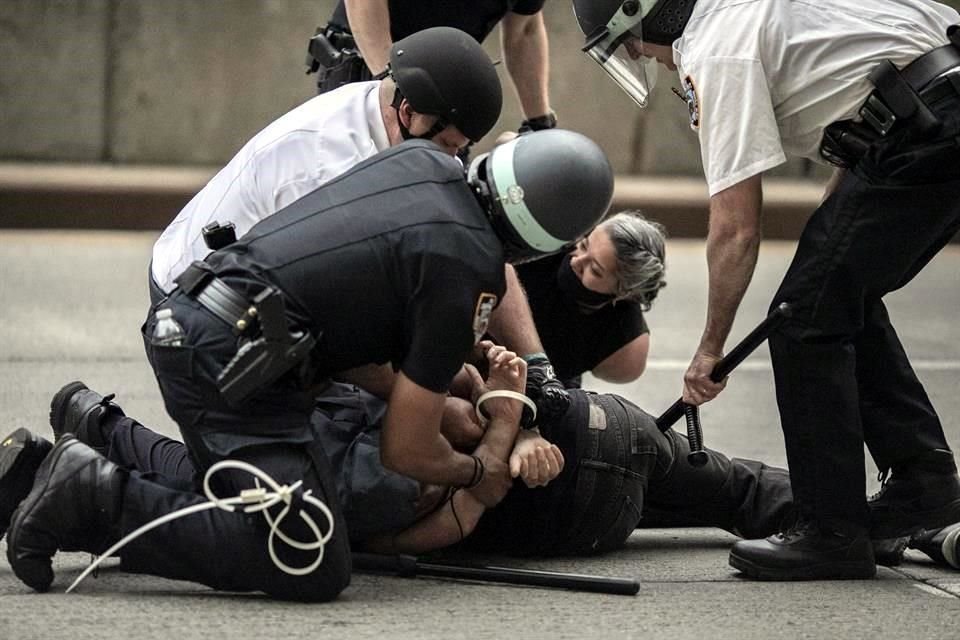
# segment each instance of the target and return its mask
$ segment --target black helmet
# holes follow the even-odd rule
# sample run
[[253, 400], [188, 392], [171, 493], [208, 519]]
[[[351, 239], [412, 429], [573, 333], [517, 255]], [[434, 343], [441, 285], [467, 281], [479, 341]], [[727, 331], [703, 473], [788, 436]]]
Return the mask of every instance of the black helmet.
[[573, 0], [574, 12], [579, 26], [586, 39], [583, 49], [641, 106], [646, 106], [647, 97], [655, 82], [656, 76], [656, 64], [654, 60], [637, 59], [619, 48], [629, 40], [669, 46], [680, 37], [692, 14], [696, 0]]
[[443, 125], [453, 124], [469, 139], [476, 142], [492, 129], [499, 117], [503, 102], [501, 85], [492, 61], [476, 40], [463, 31], [449, 27], [433, 27], [415, 33], [394, 43], [391, 47], [387, 73], [394, 81], [401, 96], [407, 99], [413, 109], [420, 113], [438, 116]]
[[611, 201], [613, 189], [613, 173], [605, 154], [593, 141], [579, 133], [554, 128], [522, 135], [476, 158], [469, 166], [468, 181], [486, 206], [493, 228], [503, 243], [507, 262], [518, 263], [560, 251], [584, 235], [603, 218]]

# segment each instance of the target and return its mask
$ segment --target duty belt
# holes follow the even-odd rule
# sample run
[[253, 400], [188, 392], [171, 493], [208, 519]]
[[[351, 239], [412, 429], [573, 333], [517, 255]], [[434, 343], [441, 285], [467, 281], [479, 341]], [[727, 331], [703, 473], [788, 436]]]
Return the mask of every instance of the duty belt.
[[960, 66], [960, 50], [953, 44], [947, 44], [921, 55], [902, 70], [898, 70], [890, 61], [885, 60], [872, 71], [869, 77], [875, 88], [859, 111], [861, 118], [881, 136], [885, 136], [898, 121], [914, 120], [922, 131], [935, 128], [939, 123], [927, 106], [952, 92], [960, 90], [955, 74], [947, 74]]
[[235, 334], [245, 336], [236, 353], [223, 369], [217, 379], [218, 388], [226, 401], [236, 407], [257, 391], [269, 385], [305, 359], [317, 341], [308, 331], [294, 332], [289, 331], [282, 293], [275, 288], [267, 286], [250, 301], [238, 293], [214, 274], [209, 265], [198, 261], [190, 265], [175, 281], [181, 290], [230, 326]]
[[853, 167], [872, 145], [895, 128], [908, 127], [922, 137], [932, 136], [939, 130], [941, 123], [928, 106], [954, 92], [960, 96], [960, 31], [952, 27], [947, 31], [952, 43], [936, 48], [920, 56], [902, 70], [898, 70], [889, 60], [884, 60], [870, 74], [869, 78], [876, 88], [858, 111], [861, 121], [847, 120], [835, 122], [825, 127], [820, 149], [821, 154], [828, 162], [841, 167]]

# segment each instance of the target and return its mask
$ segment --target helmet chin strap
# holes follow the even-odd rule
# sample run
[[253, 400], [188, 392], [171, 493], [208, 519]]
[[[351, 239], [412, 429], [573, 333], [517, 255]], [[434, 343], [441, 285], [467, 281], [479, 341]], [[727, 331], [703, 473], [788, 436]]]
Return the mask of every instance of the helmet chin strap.
[[395, 110], [397, 121], [401, 136], [403, 140], [418, 139], [431, 140], [449, 125], [443, 118], [438, 116], [436, 121], [432, 127], [424, 133], [418, 135], [412, 134], [408, 127], [404, 124], [401, 116], [400, 109], [404, 97], [398, 87], [395, 91], [391, 105]]

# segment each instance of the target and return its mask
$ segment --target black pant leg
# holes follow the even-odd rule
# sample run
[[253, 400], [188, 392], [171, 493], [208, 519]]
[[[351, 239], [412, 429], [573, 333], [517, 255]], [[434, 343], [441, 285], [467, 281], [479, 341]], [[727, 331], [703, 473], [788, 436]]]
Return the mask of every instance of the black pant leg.
[[864, 329], [856, 339], [856, 369], [861, 415], [866, 443], [879, 469], [888, 469], [896, 462], [910, 458], [932, 449], [950, 449], [943, 436], [941, 423], [922, 385], [916, 376], [882, 301], [878, 300], [867, 307]]
[[777, 531], [785, 517], [791, 513], [793, 504], [788, 472], [784, 469], [769, 466], [758, 461], [728, 457], [714, 450], [707, 449], [708, 461], [703, 467], [691, 467], [686, 458], [690, 450], [687, 438], [671, 429], [664, 434], [657, 460], [657, 472], [650, 481], [642, 526], [708, 526], [721, 528], [743, 537], [763, 537]]
[[794, 494], [805, 513], [839, 529], [863, 530], [867, 524], [863, 443], [868, 442], [881, 467], [944, 441], [942, 429], [895, 336], [884, 311], [876, 307], [883, 295], [911, 281], [960, 225], [960, 147], [955, 139], [960, 127], [956, 101], [937, 108], [944, 121], [942, 139], [917, 141], [905, 129], [876, 146], [814, 213], [801, 236], [796, 255], [773, 302], [789, 301], [794, 305], [794, 318], [769, 340]]
[[[263, 515], [229, 512], [214, 508], [177, 519], [144, 534], [123, 548], [120, 553], [123, 570], [201, 583], [216, 589], [236, 591], [261, 591], [282, 600], [323, 601], [335, 598], [349, 583], [350, 557], [346, 531], [337, 529], [325, 548], [320, 566], [310, 574], [299, 576], [286, 574], [272, 562], [268, 552], [268, 527]], [[308, 490], [337, 514], [336, 497], [329, 474], [316, 455], [299, 446], [271, 445], [239, 451], [236, 459], [253, 464], [282, 484], [304, 480], [300, 493]], [[124, 535], [144, 524], [179, 509], [205, 502], [206, 498], [195, 492], [178, 491], [149, 480], [134, 471], [127, 482], [122, 509], [121, 531]], [[254, 486], [252, 476], [243, 471], [226, 471], [216, 476], [218, 496], [229, 497]], [[308, 566], [316, 557], [316, 551], [298, 551], [275, 539], [277, 553], [281, 560], [293, 567]], [[309, 543], [313, 537], [298, 517], [290, 515], [282, 522], [282, 531], [294, 539]], [[323, 533], [329, 529], [328, 521], [315, 506], [305, 503], [303, 509], [312, 516]], [[276, 518], [278, 508], [271, 512]]]
[[144, 426], [135, 420], [126, 416], [111, 416], [107, 418], [114, 423], [108, 427], [110, 434], [107, 456], [115, 464], [147, 474], [152, 473], [183, 483], [179, 486], [189, 487], [194, 484], [195, 466], [189, 457], [187, 448], [183, 443], [159, 434]]

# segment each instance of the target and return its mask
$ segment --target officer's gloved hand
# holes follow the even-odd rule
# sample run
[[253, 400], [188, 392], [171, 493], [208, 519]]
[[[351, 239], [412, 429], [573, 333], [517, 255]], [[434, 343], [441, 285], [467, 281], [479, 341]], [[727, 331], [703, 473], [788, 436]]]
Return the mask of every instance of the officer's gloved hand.
[[[569, 395], [560, 380], [556, 377], [552, 365], [544, 352], [538, 352], [522, 356], [527, 363], [526, 395], [533, 400], [537, 407], [537, 422], [542, 423], [562, 416], [566, 413], [571, 401]], [[532, 426], [532, 415], [526, 407], [520, 423], [526, 427]]]
[[525, 120], [521, 124], [517, 131], [521, 134], [542, 130], [555, 128], [557, 125], [557, 118], [555, 112], [551, 111], [549, 113]]

